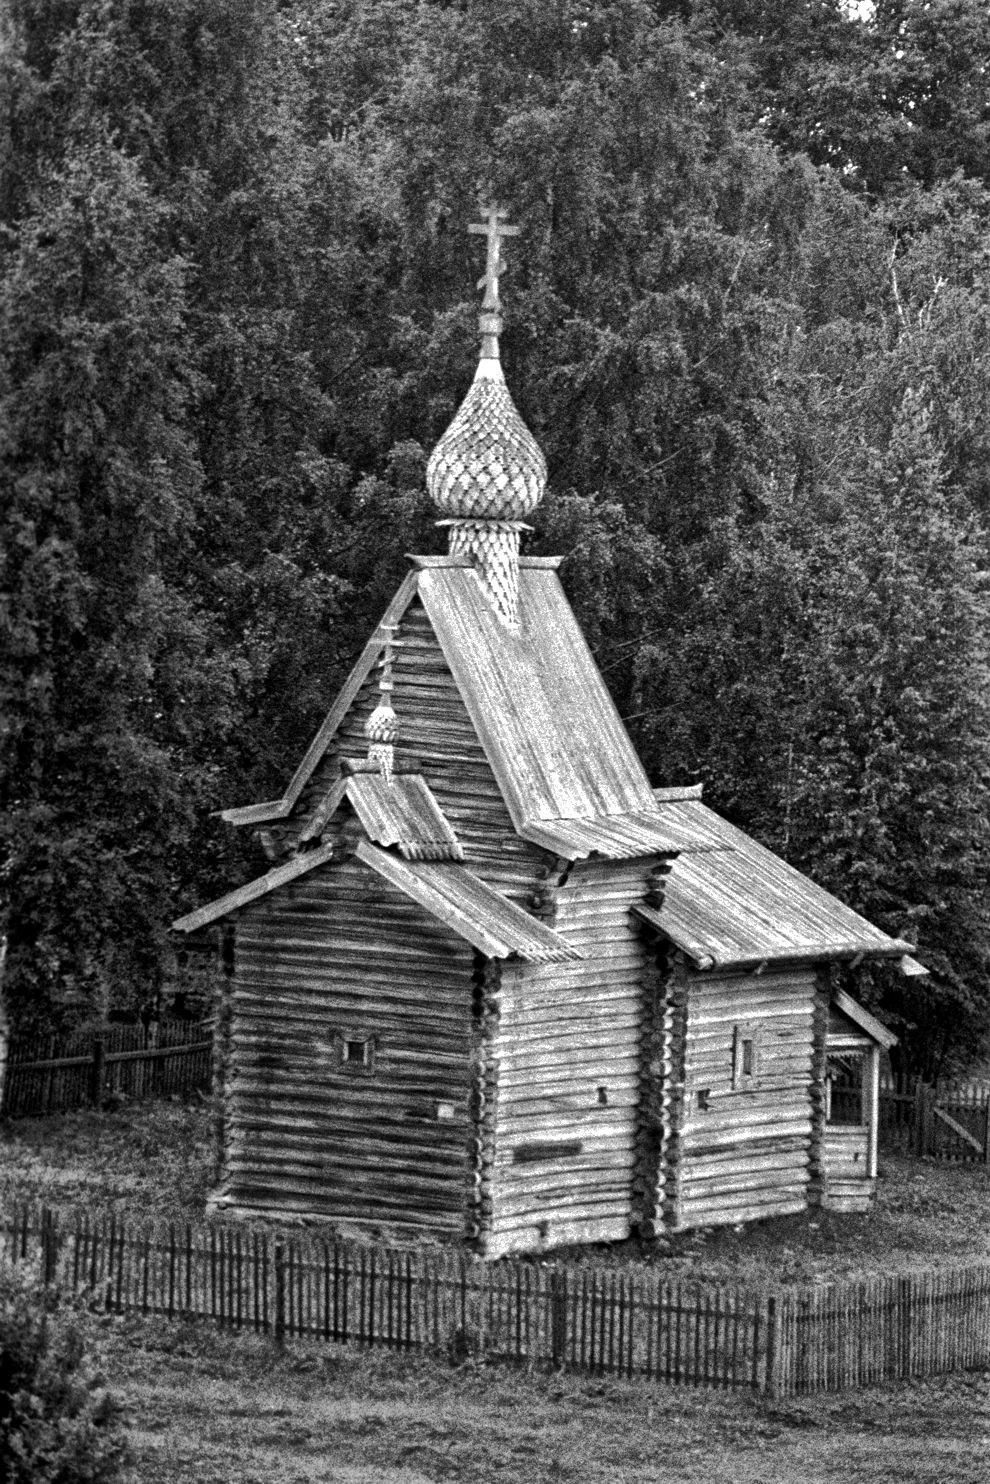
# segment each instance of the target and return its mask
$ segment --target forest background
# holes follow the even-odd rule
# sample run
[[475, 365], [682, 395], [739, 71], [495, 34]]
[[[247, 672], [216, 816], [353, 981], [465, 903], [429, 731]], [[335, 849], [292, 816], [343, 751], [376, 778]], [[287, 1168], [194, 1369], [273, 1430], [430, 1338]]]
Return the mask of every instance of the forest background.
[[901, 1065], [929, 1077], [986, 1051], [990, 1026], [990, 738], [988, 540], [990, 521], [990, 39], [983, 0], [879, 0], [875, 7], [788, 0], [9, 0], [0, 25], [0, 816], [7, 1001], [15, 1026], [55, 1028], [152, 1002], [168, 963], [168, 921], [258, 870], [257, 848], [213, 817], [221, 807], [277, 796], [406, 568], [404, 552], [441, 549], [424, 491], [424, 461], [468, 387], [476, 355], [478, 244], [465, 230], [482, 200], [497, 199], [523, 231], [510, 250], [503, 357], [515, 401], [547, 454], [551, 481], [530, 550], [564, 553], [563, 582], [654, 783], [705, 782], [706, 800], [890, 932], [916, 941], [928, 981], [860, 970], [857, 991], [901, 1037]]

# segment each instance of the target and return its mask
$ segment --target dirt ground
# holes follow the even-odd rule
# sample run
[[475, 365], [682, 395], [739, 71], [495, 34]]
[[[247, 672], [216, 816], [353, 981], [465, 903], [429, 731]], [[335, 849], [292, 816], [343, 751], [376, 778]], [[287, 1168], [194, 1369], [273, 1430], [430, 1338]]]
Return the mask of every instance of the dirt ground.
[[125, 1405], [133, 1454], [129, 1484], [443, 1484], [793, 1484], [984, 1484], [990, 1479], [990, 1373], [975, 1373], [922, 1384], [786, 1403], [739, 1394], [677, 1390], [651, 1384], [498, 1369], [455, 1369], [416, 1358], [294, 1346], [280, 1356], [254, 1337], [225, 1337], [205, 1328], [153, 1326], [108, 1319], [100, 1336], [107, 1378]]

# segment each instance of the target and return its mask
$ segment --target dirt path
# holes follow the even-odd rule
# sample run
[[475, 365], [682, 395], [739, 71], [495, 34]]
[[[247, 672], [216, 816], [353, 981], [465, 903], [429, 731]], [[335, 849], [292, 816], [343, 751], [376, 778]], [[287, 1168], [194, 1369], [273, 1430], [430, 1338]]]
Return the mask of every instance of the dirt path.
[[261, 1343], [188, 1327], [178, 1333], [115, 1321], [105, 1332], [107, 1377], [126, 1403], [135, 1458], [132, 1478], [142, 1484], [534, 1484], [836, 1484], [990, 1484], [990, 1373], [796, 1403], [773, 1403], [746, 1395], [694, 1392], [571, 1376], [533, 1376], [505, 1370], [459, 1371], [404, 1357], [301, 1350], [279, 1357]]

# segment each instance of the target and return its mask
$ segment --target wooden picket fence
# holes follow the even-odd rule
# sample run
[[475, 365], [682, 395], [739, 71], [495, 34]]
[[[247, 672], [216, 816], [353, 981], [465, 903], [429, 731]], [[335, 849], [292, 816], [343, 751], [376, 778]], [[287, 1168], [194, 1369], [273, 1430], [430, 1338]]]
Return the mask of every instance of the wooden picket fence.
[[166, 1022], [155, 1025], [111, 1025], [96, 1034], [90, 1031], [65, 1038], [13, 1038], [10, 1043], [0, 1116], [11, 1118], [48, 1115], [101, 1104], [107, 1097], [118, 1096], [134, 1099], [187, 1094], [210, 1087], [212, 1060], [212, 1032], [210, 1023]]
[[900, 1152], [958, 1162], [977, 1162], [990, 1164], [990, 1084], [981, 1082], [941, 1082], [934, 1086], [916, 1080], [900, 1079], [881, 1084], [879, 1096], [880, 1140], [886, 1147]]
[[445, 1353], [455, 1360], [472, 1356], [619, 1376], [653, 1378], [677, 1385], [743, 1388], [782, 1396], [840, 1389], [990, 1365], [990, 1264], [772, 1292], [665, 1280], [655, 1273], [506, 1259], [488, 1263], [451, 1250], [367, 1247], [310, 1234], [283, 1235], [231, 1225], [147, 1227], [115, 1219], [26, 1208], [0, 1216], [0, 1260], [29, 1264], [45, 1283], [88, 1296], [92, 1306], [114, 1312], [204, 1320], [269, 1336], [280, 1346], [289, 1337]]

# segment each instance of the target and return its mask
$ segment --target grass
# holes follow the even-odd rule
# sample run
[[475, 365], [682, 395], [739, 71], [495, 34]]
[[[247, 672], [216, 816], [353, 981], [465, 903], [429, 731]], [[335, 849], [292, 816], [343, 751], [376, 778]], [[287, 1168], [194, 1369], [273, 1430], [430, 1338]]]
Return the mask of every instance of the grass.
[[114, 1112], [81, 1111], [42, 1118], [10, 1120], [0, 1125], [4, 1153], [0, 1167], [0, 1197], [7, 1206], [27, 1201], [58, 1207], [81, 1206], [101, 1211], [174, 1219], [200, 1220], [203, 1215], [211, 1168], [209, 1113], [202, 1103], [165, 1100], [126, 1105]]
[[300, 1345], [280, 1354], [256, 1337], [221, 1335], [207, 1328], [112, 1319], [100, 1321], [99, 1346], [104, 1372], [129, 1417], [133, 1484], [398, 1484], [703, 1484], [868, 1484], [987, 1484], [990, 1437], [990, 1373], [950, 1377], [926, 1383], [783, 1403], [744, 1394], [677, 1390], [653, 1384], [499, 1368], [453, 1369], [416, 1357]]
[[[644, 1264], [661, 1270], [665, 1276], [734, 1283], [811, 1282], [990, 1258], [990, 1168], [887, 1156], [882, 1160], [876, 1207], [861, 1216], [812, 1211], [737, 1228], [727, 1227], [689, 1231], [649, 1245], [635, 1241], [557, 1254], [570, 1260], [607, 1265]], [[106, 1212], [176, 1220], [201, 1221], [211, 1175], [209, 1112], [202, 1103], [165, 1102], [129, 1105], [111, 1113], [81, 1112], [49, 1118], [11, 1121], [2, 1127], [4, 1148], [0, 1179], [0, 1197], [7, 1206], [29, 1200], [63, 1208], [79, 1205]]]

